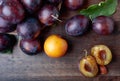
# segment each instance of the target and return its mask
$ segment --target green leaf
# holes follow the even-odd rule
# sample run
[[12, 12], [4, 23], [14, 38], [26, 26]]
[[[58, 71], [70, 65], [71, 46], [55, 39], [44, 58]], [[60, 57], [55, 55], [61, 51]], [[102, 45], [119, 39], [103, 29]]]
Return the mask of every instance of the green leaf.
[[12, 54], [13, 53], [13, 49], [11, 48], [12, 49], [7, 49], [3, 51], [0, 52], [3, 54]]
[[98, 4], [95, 4], [90, 6], [86, 9], [81, 10], [80, 13], [81, 14], [86, 16], [90, 18], [91, 19], [93, 19], [98, 16], [102, 15], [106, 16], [110, 16], [114, 14], [116, 10], [118, 2], [118, 0], [108, 0], [104, 1], [103, 3], [103, 1]]

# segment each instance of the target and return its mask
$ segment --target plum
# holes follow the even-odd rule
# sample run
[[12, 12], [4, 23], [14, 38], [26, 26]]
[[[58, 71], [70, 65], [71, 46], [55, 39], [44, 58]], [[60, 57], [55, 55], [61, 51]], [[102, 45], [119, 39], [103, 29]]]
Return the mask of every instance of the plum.
[[38, 54], [41, 50], [41, 46], [40, 41], [33, 39], [24, 39], [20, 40], [20, 47], [22, 51], [26, 54], [30, 55], [34, 55]]
[[92, 27], [95, 32], [101, 35], [107, 35], [112, 33], [114, 29], [114, 24], [113, 20], [109, 17], [105, 16], [99, 16], [95, 18], [95, 20], [94, 18], [92, 22], [93, 26], [94, 27]]
[[89, 18], [88, 18], [83, 15], [76, 15], [71, 18], [69, 19], [68, 20], [65, 25], [65, 30], [67, 34], [72, 36], [76, 36], [84, 34], [84, 32], [88, 30], [89, 26], [89, 20], [90, 22]]
[[34, 39], [38, 37], [41, 31], [41, 26], [37, 19], [33, 18], [29, 18], [27, 19], [21, 23], [17, 25], [17, 32], [20, 37], [24, 39]]
[[1, 17], [0, 18], [0, 33], [6, 33], [14, 31], [16, 28], [16, 24], [13, 24]]
[[10, 22], [11, 23], [16, 24], [20, 22], [24, 19], [25, 15], [25, 11], [24, 11], [23, 7], [18, 0], [0, 0], [0, 17], [4, 18], [5, 20]]
[[85, 0], [64, 0], [64, 3], [67, 8], [71, 10], [77, 10], [78, 9], [83, 5], [84, 1]]
[[56, 21], [59, 16], [59, 12], [57, 8], [55, 6], [51, 5], [46, 5], [39, 11], [38, 18], [39, 16], [39, 21], [43, 24], [47, 26], [49, 26], [53, 25], [55, 21]]

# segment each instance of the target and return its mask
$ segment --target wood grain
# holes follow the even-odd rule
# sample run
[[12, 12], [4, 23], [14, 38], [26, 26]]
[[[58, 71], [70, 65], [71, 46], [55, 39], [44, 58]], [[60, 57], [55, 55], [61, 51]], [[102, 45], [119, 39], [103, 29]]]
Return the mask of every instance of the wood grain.
[[[20, 50], [19, 45], [15, 46], [13, 54], [0, 54], [0, 81], [103, 81], [101, 80], [108, 81], [119, 81], [120, 79], [120, 38], [120, 1], [116, 12], [113, 16], [113, 20], [114, 19], [116, 24], [115, 29], [113, 34], [106, 36], [102, 36], [95, 33], [94, 31], [90, 30], [84, 35], [82, 36], [77, 37], [73, 37], [66, 35], [64, 28], [64, 26], [65, 22], [61, 23], [63, 24], [59, 23], [56, 27], [51, 27], [45, 30], [46, 31], [43, 36], [44, 36], [42, 40], [46, 40], [44, 39], [51, 34], [59, 34], [65, 38], [68, 41], [69, 45], [69, 49], [67, 53], [64, 57], [56, 59], [50, 58], [45, 55], [43, 51], [39, 54], [35, 56], [30, 56], [26, 55]], [[93, 78], [87, 78], [81, 75], [81, 74], [78, 69], [78, 63], [80, 59], [80, 58], [84, 56], [83, 51], [85, 49], [87, 49], [89, 54], [89, 52], [91, 47], [95, 45], [98, 44], [104, 44], [108, 46], [112, 51], [113, 55], [113, 59], [112, 62], [106, 67], [110, 70], [109, 71], [107, 75], [98, 75], [97, 77]], [[65, 13], [64, 11], [60, 18], [65, 21], [72, 16], [78, 14], [78, 11], [66, 11]], [[102, 0], [88, 0], [88, 5], [100, 2]]]

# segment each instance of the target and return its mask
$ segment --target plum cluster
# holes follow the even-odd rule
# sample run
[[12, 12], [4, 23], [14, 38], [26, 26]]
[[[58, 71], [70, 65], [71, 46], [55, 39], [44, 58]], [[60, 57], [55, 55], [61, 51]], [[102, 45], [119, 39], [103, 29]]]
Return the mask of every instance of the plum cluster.
[[[59, 19], [60, 11], [60, 4], [62, 4], [63, 8], [65, 7], [70, 10], [75, 10], [80, 9], [83, 4], [84, 4], [84, 0], [0, 0], [0, 51], [2, 51], [10, 47], [9, 43], [11, 43], [11, 40], [8, 33], [15, 31], [17, 32], [17, 34], [20, 38], [20, 47], [23, 52], [29, 55], [34, 55], [40, 52], [41, 50], [41, 43], [39, 37], [43, 28], [43, 26], [52, 26], [57, 20], [60, 21]], [[91, 20], [83, 15], [77, 15], [69, 19], [68, 20], [65, 25], [65, 29], [67, 34], [74, 36], [76, 36], [81, 35], [87, 31], [90, 25]], [[114, 24], [112, 19], [108, 17], [104, 16], [99, 16], [92, 21], [94, 31], [100, 34], [111, 34], [114, 28], [113, 27]]]
[[48, 26], [49, 26], [53, 25], [55, 21], [60, 20], [58, 19], [59, 15], [59, 11], [60, 11], [58, 7], [60, 3], [64, 3], [65, 4], [67, 8], [74, 10], [79, 8], [83, 3], [83, 0], [75, 0], [77, 1], [72, 0], [72, 3], [71, 0], [36, 0], [0, 0], [0, 51], [3, 51], [10, 48], [12, 40], [10, 37], [9, 33], [15, 31], [16, 31], [18, 36], [19, 36], [20, 40], [20, 47], [23, 52], [29, 55], [34, 55], [40, 52], [41, 50], [41, 44], [39, 39], [38, 39], [42, 29], [43, 29], [42, 27], [43, 25]]

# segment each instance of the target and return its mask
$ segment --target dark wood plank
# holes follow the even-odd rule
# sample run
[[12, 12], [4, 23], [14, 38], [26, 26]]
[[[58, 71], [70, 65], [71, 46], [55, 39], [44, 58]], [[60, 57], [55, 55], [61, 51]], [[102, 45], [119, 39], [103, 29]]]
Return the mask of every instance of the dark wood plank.
[[[19, 46], [16, 46], [13, 54], [0, 54], [0, 81], [81, 81], [103, 81], [101, 80], [108, 81], [119, 81], [120, 77], [120, 53], [119, 55], [120, 47], [120, 5], [120, 1], [116, 12], [113, 16], [113, 20], [114, 19], [116, 24], [114, 33], [108, 36], [104, 36], [98, 35], [91, 30], [86, 33], [85, 35], [77, 37], [73, 37], [66, 35], [64, 28], [64, 26], [65, 22], [58, 24], [58, 26], [49, 28], [48, 32], [45, 32], [44, 39], [49, 35], [52, 34], [59, 34], [61, 35], [68, 41], [69, 45], [69, 49], [67, 53], [64, 57], [56, 59], [50, 58], [45, 55], [44, 52], [41, 53], [35, 56], [29, 56], [24, 54], [19, 48]], [[80, 58], [84, 56], [83, 51], [85, 49], [87, 49], [89, 53], [90, 52], [90, 48], [97, 44], [104, 44], [110, 47], [112, 51], [113, 55], [113, 59], [112, 62], [106, 67], [110, 70], [109, 71], [107, 75], [98, 75], [97, 77], [93, 78], [86, 78], [83, 76], [81, 74], [78, 69], [78, 63], [80, 59]], [[78, 11], [73, 12], [73, 11], [65, 12], [61, 15], [61, 19], [65, 21], [66, 20], [72, 16], [79, 13], [78, 12]], [[88, 5], [100, 2], [102, 0], [88, 0]]]

